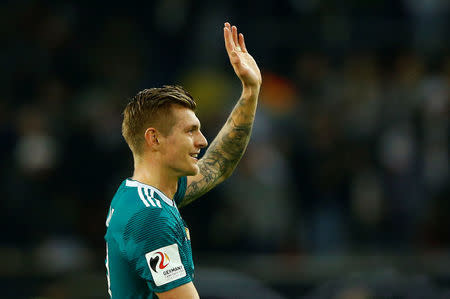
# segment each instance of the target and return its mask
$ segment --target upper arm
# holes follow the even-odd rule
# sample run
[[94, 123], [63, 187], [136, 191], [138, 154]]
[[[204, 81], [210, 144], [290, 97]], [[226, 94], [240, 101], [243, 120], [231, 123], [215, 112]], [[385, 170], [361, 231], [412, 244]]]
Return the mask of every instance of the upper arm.
[[159, 292], [165, 292], [183, 285], [192, 281], [193, 277], [193, 266], [191, 253], [188, 249], [189, 246], [188, 241], [183, 235], [184, 231], [180, 231], [175, 223], [164, 216], [158, 215], [158, 209], [149, 207], [135, 214], [128, 223], [124, 233], [124, 246], [123, 251], [126, 252], [128, 260], [138, 275], [145, 280], [152, 291]]
[[160, 293], [156, 293], [159, 299], [195, 299], [199, 298], [198, 292], [197, 291], [193, 283], [191, 282], [190, 282], [165, 292]]

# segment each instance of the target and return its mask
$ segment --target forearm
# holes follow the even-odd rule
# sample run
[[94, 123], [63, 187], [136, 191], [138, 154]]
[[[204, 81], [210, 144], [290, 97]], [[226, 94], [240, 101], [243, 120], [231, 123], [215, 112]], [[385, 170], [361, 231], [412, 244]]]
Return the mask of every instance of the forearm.
[[229, 177], [243, 155], [248, 144], [250, 138], [255, 116], [259, 92], [259, 86], [255, 87], [248, 87], [244, 86], [241, 96], [227, 120], [225, 124], [211, 144], [204, 156], [202, 160], [206, 163], [214, 163], [217, 167], [218, 172], [216, 173], [219, 183]]
[[230, 176], [243, 155], [248, 144], [250, 137], [254, 121], [260, 88], [262, 81], [261, 74], [258, 66], [252, 56], [247, 52], [243, 34], [238, 34], [236, 27], [226, 22], [224, 25], [224, 37], [225, 45], [230, 61], [235, 73], [242, 83], [243, 87], [242, 94], [226, 122], [218, 134], [209, 147], [202, 159], [198, 162], [199, 170], [198, 174], [187, 178], [187, 187], [184, 199], [180, 206], [187, 205], [195, 199], [207, 192]]
[[207, 192], [230, 176], [244, 153], [250, 138], [256, 111], [259, 91], [259, 86], [256, 88], [243, 87], [243, 91], [241, 96], [227, 120], [225, 124], [211, 144], [205, 154], [198, 162], [199, 170], [199, 174], [194, 177], [188, 177], [188, 187], [186, 191], [185, 198], [180, 206], [185, 206], [194, 200]]

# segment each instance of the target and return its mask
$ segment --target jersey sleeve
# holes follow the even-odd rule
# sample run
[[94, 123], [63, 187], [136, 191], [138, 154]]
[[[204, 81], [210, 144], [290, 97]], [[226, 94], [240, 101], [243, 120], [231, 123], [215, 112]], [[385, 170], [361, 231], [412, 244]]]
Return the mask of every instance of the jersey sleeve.
[[183, 251], [183, 245], [184, 237], [175, 223], [171, 222], [161, 213], [162, 209], [146, 208], [132, 216], [126, 226], [124, 232], [124, 251], [128, 260], [141, 278], [145, 279], [151, 291], [156, 292], [164, 292], [189, 282], [193, 280], [192, 273], [189, 269], [189, 252]]
[[186, 190], [187, 186], [187, 177], [180, 177], [178, 181], [178, 187], [177, 191], [174, 196], [174, 200], [178, 207], [180, 205], [185, 195]]

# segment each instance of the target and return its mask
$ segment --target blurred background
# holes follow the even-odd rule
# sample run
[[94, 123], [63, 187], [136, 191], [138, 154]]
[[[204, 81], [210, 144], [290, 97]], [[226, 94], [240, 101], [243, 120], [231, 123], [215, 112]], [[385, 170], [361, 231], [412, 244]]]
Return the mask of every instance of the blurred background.
[[450, 3], [445, 0], [278, 0], [240, 1], [164, 0], [139, 3], [126, 2], [17, 0], [0, 2], [1, 47], [0, 156], [1, 191], [0, 286], [3, 298], [107, 298], [104, 258], [105, 220], [111, 198], [123, 179], [132, 175], [132, 157], [120, 133], [122, 111], [130, 97], [142, 89], [171, 83], [185, 86], [197, 99], [199, 116], [205, 136], [211, 143], [240, 95], [240, 83], [229, 64], [223, 44], [223, 21], [229, 21], [245, 34], [247, 47], [263, 71], [263, 86], [252, 138], [242, 161], [230, 179], [180, 212], [191, 229], [197, 285], [202, 298], [450, 298], [449, 106], [450, 70]]

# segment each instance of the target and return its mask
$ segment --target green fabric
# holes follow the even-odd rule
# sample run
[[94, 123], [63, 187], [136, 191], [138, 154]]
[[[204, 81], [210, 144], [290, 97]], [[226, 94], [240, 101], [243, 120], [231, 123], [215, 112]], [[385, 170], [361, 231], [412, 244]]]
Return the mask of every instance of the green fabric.
[[[160, 191], [153, 187], [128, 179], [121, 184], [112, 200], [107, 219], [107, 231], [105, 237], [107, 248], [107, 257], [105, 262], [110, 283], [111, 298], [157, 298], [154, 292], [164, 292], [189, 282], [193, 280], [194, 266], [190, 241], [186, 231], [186, 226], [176, 206], [182, 201], [186, 190], [186, 176], [178, 180], [178, 188], [173, 200], [169, 199]], [[170, 269], [171, 264], [176, 264], [176, 260], [172, 258], [161, 259], [150, 253], [157, 250], [160, 255], [165, 254], [160, 249], [170, 245], [174, 249], [176, 244], [181, 262], [184, 267], [185, 272], [184, 276], [169, 282], [155, 282], [154, 275], [157, 270], [160, 276], [163, 271], [156, 268], [156, 262], [164, 263], [160, 267], [167, 266], [164, 270]], [[171, 271], [180, 275], [184, 274], [178, 267], [173, 267]], [[155, 256], [152, 259], [154, 270], [150, 269], [150, 256]]]

